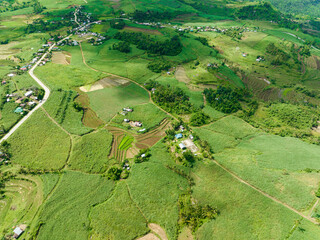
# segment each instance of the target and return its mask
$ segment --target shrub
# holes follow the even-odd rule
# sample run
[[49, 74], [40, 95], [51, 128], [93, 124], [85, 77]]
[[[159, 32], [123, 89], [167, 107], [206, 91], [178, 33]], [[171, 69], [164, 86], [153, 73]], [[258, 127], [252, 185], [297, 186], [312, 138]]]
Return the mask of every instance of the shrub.
[[127, 42], [120, 42], [113, 44], [113, 45], [112, 49], [115, 50], [117, 50], [124, 53], [129, 53], [131, 51], [130, 44]]
[[109, 168], [106, 174], [106, 176], [107, 178], [115, 181], [120, 179], [121, 174], [122, 172], [121, 168], [120, 168], [116, 166], [113, 166]]
[[210, 117], [206, 114], [202, 112], [196, 112], [191, 115], [190, 121], [190, 125], [193, 126], [201, 126], [208, 123], [210, 119]]
[[150, 61], [147, 67], [152, 71], [156, 73], [159, 73], [164, 70], [166, 71], [170, 69], [172, 67], [171, 63], [163, 59], [159, 59], [155, 60], [151, 62]]

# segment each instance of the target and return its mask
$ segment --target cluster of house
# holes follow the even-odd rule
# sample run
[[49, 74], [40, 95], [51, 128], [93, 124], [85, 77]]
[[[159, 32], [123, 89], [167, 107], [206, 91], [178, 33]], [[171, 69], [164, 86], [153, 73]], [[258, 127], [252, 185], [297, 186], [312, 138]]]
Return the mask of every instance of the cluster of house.
[[14, 113], [21, 114], [23, 114], [23, 112], [27, 111], [26, 107], [28, 106], [29, 109], [33, 107], [37, 104], [37, 97], [33, 95], [34, 91], [32, 90], [28, 90], [21, 98], [18, 93], [14, 93], [8, 94], [5, 96], [7, 97], [6, 102], [9, 102], [13, 100], [16, 101], [14, 102], [20, 105], [14, 110]]
[[[38, 49], [37, 53], [34, 53], [35, 57], [29, 62], [30, 63], [21, 67], [20, 68], [21, 71], [26, 71], [30, 69], [41, 57], [46, 51], [48, 47], [51, 47], [54, 43], [50, 41], [46, 42], [48, 43], [42, 45], [42, 48]], [[42, 60], [39, 64], [39, 66], [42, 66], [46, 64], [47, 62], [51, 61], [50, 58], [49, 54], [47, 57]], [[53, 51], [59, 50], [59, 48], [55, 46], [55, 47], [52, 48]]]
[[164, 26], [159, 22], [155, 23], [157, 22], [150, 22], [152, 23], [147, 22], [141, 23], [136, 21], [135, 23], [140, 25], [149, 26], [157, 28], [162, 28], [166, 27]]
[[189, 150], [196, 155], [195, 153], [199, 151], [198, 147], [194, 144], [193, 140], [194, 138], [192, 134], [188, 134], [190, 135], [187, 137], [184, 136], [183, 133], [185, 129], [182, 125], [179, 128], [179, 129], [181, 132], [176, 134], [175, 137], [176, 141], [179, 142], [178, 146], [183, 152], [187, 150], [187, 149]]
[[[123, 120], [126, 124], [127, 123], [132, 127], [142, 127], [143, 123], [142, 125], [142, 122], [138, 121], [131, 121], [130, 119], [126, 118]], [[124, 116], [127, 115], [128, 112], [133, 112], [133, 109], [128, 107], [126, 108], [121, 109], [123, 110], [120, 114]], [[143, 129], [138, 130], [138, 132], [145, 132], [146, 130], [145, 128]]]
[[129, 163], [125, 163], [123, 166], [123, 170], [130, 170], [130, 168]]
[[224, 29], [220, 29], [216, 27], [206, 26], [200, 27], [199, 25], [198, 27], [188, 26], [186, 27], [176, 26], [177, 25], [173, 26], [173, 29], [176, 29], [177, 31], [184, 32], [221, 32], [225, 31]]

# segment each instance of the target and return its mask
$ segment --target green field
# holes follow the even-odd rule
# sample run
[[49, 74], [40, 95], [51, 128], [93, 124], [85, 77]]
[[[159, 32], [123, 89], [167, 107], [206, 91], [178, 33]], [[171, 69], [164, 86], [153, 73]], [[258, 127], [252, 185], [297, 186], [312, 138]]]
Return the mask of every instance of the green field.
[[11, 143], [12, 161], [13, 163], [21, 165], [29, 169], [35, 169], [52, 170], [61, 169], [65, 164], [69, 154], [70, 142], [70, 137], [57, 126], [40, 110], [39, 110], [31, 116], [12, 136], [9, 140], [10, 145]]
[[[215, 158], [225, 166], [240, 176], [261, 189], [294, 207], [301, 210], [310, 208], [315, 198], [313, 192], [317, 189], [318, 183], [318, 173], [314, 172], [309, 173], [304, 170], [309, 169], [315, 170], [319, 168], [317, 158], [320, 150], [317, 146], [309, 144], [293, 138], [284, 138], [277, 136], [263, 134], [241, 120], [230, 116], [217, 121], [210, 125], [203, 128], [194, 129], [195, 133], [208, 142], [214, 152], [216, 153]], [[264, 176], [263, 180], [260, 176]]]
[[[55, 239], [88, 239], [90, 224], [89, 214], [91, 207], [104, 201], [109, 197], [113, 187], [113, 183], [105, 179], [98, 175], [92, 175], [76, 172], [68, 171], [63, 174], [61, 180], [49, 199], [45, 203], [39, 217], [39, 230], [38, 239], [45, 239], [49, 236]], [[65, 228], [70, 230], [69, 234], [66, 235]]]
[[[221, 212], [217, 219], [206, 223], [200, 228], [196, 235], [200, 239], [209, 239], [213, 236], [217, 239], [284, 239], [290, 236], [290, 232], [296, 221], [301, 219], [301, 217], [284, 207], [263, 196], [254, 190], [238, 182], [224, 171], [215, 165], [211, 163], [209, 164], [198, 164], [194, 171], [196, 184], [193, 188], [194, 196], [201, 204], [214, 204]], [[311, 228], [306, 228], [305, 234], [311, 236], [307, 239], [314, 239], [319, 231], [317, 226], [310, 224], [307, 225]], [[298, 229], [293, 233], [301, 236]]]
[[124, 127], [129, 125], [126, 123], [124, 123], [124, 119], [128, 119], [132, 121], [138, 121], [142, 123], [142, 128], [144, 128], [148, 130], [153, 128], [160, 124], [163, 119], [167, 117], [167, 115], [162, 111], [152, 104], [150, 103], [146, 103], [148, 104], [136, 105], [138, 106], [133, 106], [133, 112], [129, 112], [126, 116], [120, 115], [116, 116], [113, 120], [113, 122], [119, 124]]
[[88, 68], [84, 68], [80, 66], [75, 66], [71, 64], [69, 65], [64, 65], [52, 63], [49, 63], [44, 66], [35, 69], [35, 73], [38, 77], [44, 81], [44, 83], [52, 89], [57, 89], [61, 88], [67, 90], [74, 87], [78, 87], [82, 86], [87, 85], [103, 78], [103, 74], [94, 71]]
[[94, 207], [91, 213], [90, 218], [92, 219], [91, 226], [93, 228], [93, 232], [92, 236], [96, 239], [113, 239], [117, 240], [134, 239], [138, 237], [143, 235], [148, 232], [147, 223], [136, 204], [131, 198], [126, 183], [122, 182], [117, 185], [117, 186], [112, 197], [105, 202]]
[[118, 147], [120, 151], [121, 150], [128, 150], [132, 145], [132, 141], [133, 143], [134, 139], [133, 137], [129, 135], [125, 135], [121, 141]]
[[90, 104], [92, 108], [97, 114], [100, 118], [106, 122], [110, 121], [111, 118], [117, 113], [121, 111], [125, 107], [130, 107], [134, 106], [138, 104], [146, 103], [149, 101], [148, 97], [148, 93], [142, 88], [137, 85], [133, 83], [124, 87], [120, 87], [106, 88], [91, 92], [87, 92], [90, 99]]
[[103, 129], [88, 134], [76, 139], [72, 150], [69, 164], [68, 164], [71, 169], [79, 170], [90, 173], [103, 173], [109, 167], [111, 160], [108, 159], [108, 155], [110, 154], [112, 140], [112, 136], [107, 130]]
[[11, 179], [10, 181], [5, 184], [5, 188], [3, 190], [5, 196], [1, 198], [0, 205], [0, 222], [1, 220], [0, 232], [4, 233], [13, 226], [22, 222], [29, 224], [31, 223], [38, 210], [41, 205], [44, 198], [43, 195], [43, 185], [41, 180], [39, 176], [22, 175], [18, 175], [15, 179]]
[[74, 100], [77, 96], [77, 93], [73, 91], [66, 91], [60, 90], [62, 91], [52, 91], [50, 97], [46, 103], [45, 108], [52, 117], [66, 130], [70, 133], [78, 135], [82, 135], [93, 130], [84, 126], [82, 122], [83, 115], [83, 111], [77, 111], [74, 107]]

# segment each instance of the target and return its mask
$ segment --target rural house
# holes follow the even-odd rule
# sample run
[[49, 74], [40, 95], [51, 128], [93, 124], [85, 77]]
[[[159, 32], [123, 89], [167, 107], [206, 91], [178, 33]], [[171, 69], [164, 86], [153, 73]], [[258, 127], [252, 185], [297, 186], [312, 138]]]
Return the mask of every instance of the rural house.
[[179, 133], [174, 136], [176, 137], [174, 138], [179, 139], [183, 137], [182, 133]]
[[20, 227], [16, 227], [13, 232], [14, 232], [13, 238], [15, 238], [15, 239], [19, 238], [22, 233], [24, 232]]
[[33, 91], [31, 90], [27, 92], [23, 95], [26, 97], [30, 97], [33, 93]]
[[180, 149], [182, 149], [182, 150], [186, 149], [186, 146], [182, 143], [179, 144]]

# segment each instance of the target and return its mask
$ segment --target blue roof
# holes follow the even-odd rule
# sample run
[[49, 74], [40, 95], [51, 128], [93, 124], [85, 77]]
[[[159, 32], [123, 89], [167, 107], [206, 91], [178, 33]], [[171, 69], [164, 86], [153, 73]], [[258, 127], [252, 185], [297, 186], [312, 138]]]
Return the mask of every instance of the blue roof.
[[174, 137], [178, 139], [183, 137], [182, 133], [179, 133], [175, 135], [176, 136]]

